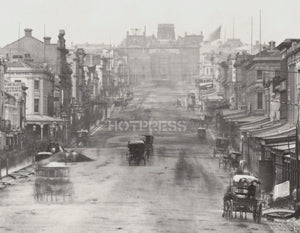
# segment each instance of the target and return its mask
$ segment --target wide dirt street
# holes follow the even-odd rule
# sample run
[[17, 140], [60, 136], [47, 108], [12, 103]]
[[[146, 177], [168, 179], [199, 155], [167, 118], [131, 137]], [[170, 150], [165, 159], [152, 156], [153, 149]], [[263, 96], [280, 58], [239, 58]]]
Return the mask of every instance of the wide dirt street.
[[[83, 154], [93, 159], [93, 161], [71, 164], [71, 180], [74, 186], [74, 193], [73, 200], [62, 203], [48, 202], [37, 202], [34, 198], [34, 176], [27, 180], [0, 191], [0, 232], [49, 232], [53, 233], [118, 232], [142, 233], [147, 232], [250, 232], [271, 232], [266, 224], [256, 224], [249, 214], [247, 220], [236, 219], [229, 221], [222, 217], [222, 200], [225, 187], [229, 181], [228, 174], [222, 169], [218, 169], [218, 160], [212, 158], [211, 131], [208, 132], [210, 138], [208, 143], [200, 144], [197, 138], [196, 128], [192, 126], [189, 120], [192, 116], [192, 112], [187, 112], [185, 108], [176, 108], [176, 100], [178, 96], [184, 97], [190, 88], [178, 86], [159, 86], [150, 83], [139, 86], [135, 90], [135, 97], [128, 107], [122, 110], [116, 110], [110, 123], [97, 131], [92, 137], [92, 147], [81, 150]], [[143, 125], [143, 130], [147, 131], [147, 124], [151, 121], [155, 126], [152, 132], [154, 136], [154, 155], [145, 166], [129, 166], [126, 157], [127, 142], [130, 137], [141, 135], [146, 132], [140, 131], [139, 122]], [[116, 126], [117, 120], [137, 120], [128, 127], [125, 122]], [[175, 121], [177, 125], [170, 127], [165, 125], [163, 121]], [[134, 131], [132, 124], [137, 125]], [[156, 126], [160, 122], [163, 126]]]

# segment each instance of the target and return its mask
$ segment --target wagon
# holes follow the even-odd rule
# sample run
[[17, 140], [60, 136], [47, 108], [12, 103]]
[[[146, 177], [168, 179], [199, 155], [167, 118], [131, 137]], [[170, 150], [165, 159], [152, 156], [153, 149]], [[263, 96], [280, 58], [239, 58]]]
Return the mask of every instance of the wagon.
[[76, 134], [76, 142], [77, 146], [81, 147], [81, 146], [85, 147], [89, 145], [90, 141], [89, 143], [89, 131], [87, 130], [82, 130], [84, 129], [77, 131]]
[[217, 137], [219, 138], [216, 138], [215, 143], [215, 147], [213, 153], [213, 155], [215, 158], [217, 154], [225, 154], [226, 150], [227, 150], [229, 145], [229, 141], [228, 138], [221, 137]]
[[256, 177], [248, 175], [235, 175], [232, 180], [230, 185], [229, 185], [225, 194], [223, 198], [223, 214], [222, 216], [228, 219], [236, 218], [239, 212], [240, 218], [247, 218], [248, 213], [252, 214], [254, 222], [261, 223], [262, 211], [262, 205], [263, 201], [260, 198], [260, 190], [259, 186], [260, 182]]
[[198, 136], [198, 139], [202, 142], [206, 142], [206, 129], [204, 128], [200, 128], [202, 127], [198, 128], [197, 132]]
[[146, 146], [144, 140], [137, 138], [139, 139], [132, 139], [128, 141], [128, 146], [127, 157], [129, 165], [146, 165]]
[[240, 161], [242, 160], [242, 154], [239, 152], [237, 152], [233, 151], [235, 152], [230, 152], [230, 167], [234, 169], [238, 169]]
[[221, 167], [225, 169], [225, 170], [231, 168], [231, 160], [228, 154], [221, 154], [219, 157], [219, 168], [221, 168]]
[[64, 202], [68, 200], [71, 201], [74, 194], [73, 184], [70, 179], [70, 167], [69, 167], [63, 163], [52, 162], [47, 165], [43, 166], [37, 166], [35, 170], [36, 174], [34, 189], [34, 196], [36, 201], [41, 202]]
[[239, 164], [242, 158], [242, 154], [239, 152], [231, 151], [233, 152], [224, 153], [226, 154], [221, 154], [221, 156], [219, 156], [219, 168], [222, 167], [225, 169], [230, 169], [232, 168], [237, 170], [239, 166]]

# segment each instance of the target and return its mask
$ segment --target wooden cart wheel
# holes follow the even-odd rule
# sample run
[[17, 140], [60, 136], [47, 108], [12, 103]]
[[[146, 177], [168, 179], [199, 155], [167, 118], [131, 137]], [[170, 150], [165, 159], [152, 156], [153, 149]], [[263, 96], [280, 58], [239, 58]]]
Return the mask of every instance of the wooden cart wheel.
[[224, 207], [225, 211], [224, 209], [225, 214], [225, 218], [228, 219], [229, 213], [229, 201], [225, 201], [224, 203]]
[[227, 215], [226, 210], [226, 203], [223, 199], [223, 210], [222, 217], [226, 217], [226, 213]]
[[139, 158], [138, 162], [138, 166], [139, 165], [145, 166], [146, 164], [146, 159], [144, 157], [140, 157], [142, 158]]
[[132, 157], [129, 157], [129, 161], [127, 162], [129, 162], [129, 166], [131, 166], [135, 165], [136, 162], [134, 157], [130, 156]]
[[254, 208], [252, 209], [253, 213], [253, 219], [255, 223], [257, 220], [257, 211], [258, 207], [256, 205], [252, 207]]
[[229, 219], [232, 219], [233, 217], [233, 201], [232, 200], [228, 203], [230, 204], [229, 207]]
[[257, 223], [260, 224], [261, 223], [262, 211], [262, 203], [260, 203], [257, 209], [257, 217], [256, 215], [257, 219]]

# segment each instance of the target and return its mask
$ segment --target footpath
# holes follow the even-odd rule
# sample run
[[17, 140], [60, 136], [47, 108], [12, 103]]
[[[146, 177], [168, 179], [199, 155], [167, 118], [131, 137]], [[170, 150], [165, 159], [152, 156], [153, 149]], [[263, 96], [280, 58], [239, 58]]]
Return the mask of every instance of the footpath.
[[[300, 219], [298, 220], [297, 220], [294, 218], [287, 220], [280, 219], [276, 219], [273, 221], [263, 218], [263, 223], [267, 224], [272, 231], [272, 232], [277, 233], [300, 232]], [[209, 136], [212, 140], [214, 144], [217, 134], [216, 130], [213, 128], [208, 128], [208, 132]]]
[[[24, 156], [24, 151], [10, 151], [6, 153], [0, 162], [0, 189], [4, 188], [9, 185], [17, 183], [23, 179], [23, 178], [27, 178], [34, 173], [32, 165], [32, 156]], [[103, 127], [114, 112], [118, 112], [121, 108], [112, 105], [108, 110], [107, 114], [107, 118], [99, 120], [97, 123], [90, 128], [90, 135], [94, 135], [97, 131]], [[68, 146], [76, 146], [76, 139], [72, 138]], [[12, 162], [12, 157], [14, 159]]]
[[[104, 127], [107, 122], [111, 117], [113, 113], [118, 112], [121, 110], [121, 107], [115, 107], [114, 103], [107, 111], [107, 118], [103, 118], [100, 120], [95, 123], [97, 124], [92, 125], [90, 128], [90, 130], [89, 135], [92, 136], [99, 130]], [[76, 139], [75, 137], [71, 139], [71, 142], [65, 147], [76, 147]]]

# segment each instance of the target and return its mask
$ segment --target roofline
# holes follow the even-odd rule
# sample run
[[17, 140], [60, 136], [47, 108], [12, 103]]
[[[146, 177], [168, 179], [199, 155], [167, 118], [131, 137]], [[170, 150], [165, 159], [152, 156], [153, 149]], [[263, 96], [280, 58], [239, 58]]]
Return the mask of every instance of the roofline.
[[[0, 50], [2, 50], [16, 42], [20, 41], [28, 36], [24, 36], [10, 43], [5, 45], [5, 46], [0, 48]], [[55, 43], [45, 44], [44, 42], [40, 40], [35, 37], [31, 36], [30, 38], [32, 38], [37, 41], [47, 46], [52, 45], [58, 45]]]

